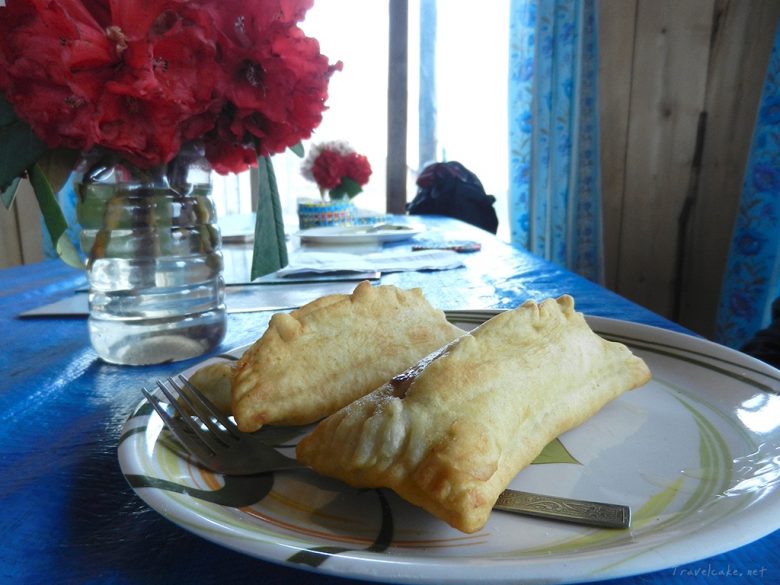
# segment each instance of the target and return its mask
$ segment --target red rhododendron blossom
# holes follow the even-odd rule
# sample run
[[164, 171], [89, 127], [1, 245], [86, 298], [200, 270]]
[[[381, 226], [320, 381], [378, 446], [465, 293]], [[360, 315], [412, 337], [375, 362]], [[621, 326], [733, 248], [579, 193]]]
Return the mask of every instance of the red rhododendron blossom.
[[149, 0], [141, 3], [122, 0], [7, 0], [0, 22], [0, 92], [46, 144], [84, 150], [97, 146], [118, 151], [139, 166], [149, 167], [170, 161], [187, 141], [204, 139], [207, 157], [218, 172], [239, 172], [256, 163], [257, 156], [279, 152], [309, 137], [322, 118], [330, 75], [342, 65], [331, 65], [320, 52], [317, 41], [306, 36], [298, 26], [313, 0]]
[[229, 122], [222, 118], [217, 120], [217, 126], [208, 135], [208, 139], [205, 143], [205, 155], [217, 172], [225, 174], [236, 168], [245, 168], [255, 163], [257, 155], [253, 144], [243, 144], [236, 141], [227, 126]]
[[208, 36], [214, 32], [197, 24], [177, 18], [171, 21], [165, 13], [158, 20], [166, 20], [166, 28], [139, 41], [126, 40], [127, 46], [123, 54], [123, 61], [127, 66], [114, 82], [114, 86], [126, 86], [124, 93], [145, 97], [151, 97], [168, 102], [180, 104], [183, 109], [189, 109], [188, 114], [207, 109], [212, 100], [218, 100], [215, 91], [220, 76], [213, 66], [217, 51], [216, 45]]
[[252, 3], [236, 0], [216, 1], [210, 8], [221, 35], [220, 44], [223, 49], [224, 92], [226, 103], [219, 116], [225, 120], [236, 145], [255, 144], [256, 154], [262, 156], [280, 152], [310, 137], [312, 131], [321, 121], [330, 75], [342, 65], [330, 66], [326, 58], [320, 54], [317, 40], [306, 37], [295, 23], [312, 3], [308, 0], [302, 1], [260, 0]]

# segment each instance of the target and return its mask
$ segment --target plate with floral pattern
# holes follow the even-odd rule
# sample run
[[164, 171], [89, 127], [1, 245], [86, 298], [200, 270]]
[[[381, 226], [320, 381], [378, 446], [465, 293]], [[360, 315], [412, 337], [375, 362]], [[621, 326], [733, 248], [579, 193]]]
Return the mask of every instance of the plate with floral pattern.
[[[621, 577], [669, 568], [715, 555], [756, 540], [780, 527], [780, 371], [740, 353], [693, 336], [624, 321], [589, 317], [590, 326], [603, 337], [624, 343], [649, 363], [653, 381], [618, 398], [581, 426], [562, 435], [536, 462], [519, 473], [509, 487], [552, 495], [625, 504], [632, 508], [632, 527], [623, 530], [591, 528], [494, 511], [485, 528], [471, 535], [459, 532], [386, 490], [357, 490], [304, 469], [244, 477], [221, 476], [199, 467], [176, 447], [147, 401], [141, 402], [126, 423], [118, 449], [119, 463], [128, 482], [148, 505], [183, 528], [226, 547], [270, 562], [333, 575], [391, 583], [518, 583], [518, 579], [538, 583], [569, 583]], [[268, 429], [270, 440], [288, 455], [307, 429]], [[448, 319], [467, 329], [489, 319], [497, 311], [450, 311]], [[236, 359], [241, 350], [217, 359]]]

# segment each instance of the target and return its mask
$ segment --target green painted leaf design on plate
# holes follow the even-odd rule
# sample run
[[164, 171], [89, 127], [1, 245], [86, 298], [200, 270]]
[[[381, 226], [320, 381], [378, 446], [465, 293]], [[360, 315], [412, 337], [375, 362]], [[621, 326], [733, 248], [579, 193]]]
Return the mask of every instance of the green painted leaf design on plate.
[[532, 463], [537, 464], [563, 463], [574, 464], [580, 464], [580, 462], [573, 457], [563, 444], [559, 438], [556, 438], [546, 446]]

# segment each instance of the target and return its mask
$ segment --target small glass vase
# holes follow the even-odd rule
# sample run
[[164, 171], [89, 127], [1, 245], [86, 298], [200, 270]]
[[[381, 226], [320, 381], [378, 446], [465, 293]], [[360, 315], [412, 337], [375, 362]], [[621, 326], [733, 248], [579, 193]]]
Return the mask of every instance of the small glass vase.
[[216, 347], [224, 338], [226, 327], [221, 239], [211, 194], [211, 169], [199, 144], [190, 144], [168, 165], [147, 169], [138, 168], [115, 153], [98, 150], [83, 155], [76, 169], [77, 217], [81, 229], [80, 244], [88, 258], [89, 302], [89, 336], [94, 349], [104, 361], [124, 365], [145, 365], [182, 360], [200, 355]]

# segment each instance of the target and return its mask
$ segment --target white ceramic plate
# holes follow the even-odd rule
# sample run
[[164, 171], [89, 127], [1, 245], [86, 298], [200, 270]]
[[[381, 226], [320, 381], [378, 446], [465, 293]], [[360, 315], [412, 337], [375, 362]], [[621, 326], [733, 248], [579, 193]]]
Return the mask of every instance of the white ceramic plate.
[[[613, 578], [670, 568], [732, 549], [769, 534], [780, 526], [780, 502], [777, 491], [780, 478], [780, 372], [746, 356], [704, 340], [661, 329], [609, 319], [588, 318], [593, 328], [605, 337], [624, 342], [647, 361], [655, 377], [647, 386], [621, 396], [582, 426], [563, 435], [560, 440], [576, 462], [530, 465], [515, 478], [510, 487], [556, 495], [629, 504], [633, 513], [632, 528], [625, 530], [594, 529], [495, 512], [484, 529], [471, 536], [458, 532], [385, 490], [355, 490], [305, 471], [270, 474], [259, 478], [225, 478], [203, 470], [166, 448], [160, 420], [145, 401], [127, 422], [119, 448], [119, 462], [130, 484], [151, 507], [180, 526], [216, 543], [273, 562], [341, 576], [397, 583], [471, 583], [514, 584], [518, 582], [563, 583]], [[496, 312], [448, 312], [453, 323], [469, 324], [481, 323]], [[295, 440], [282, 437], [289, 447]]]
[[296, 234], [305, 243], [341, 245], [350, 244], [375, 244], [406, 240], [420, 233], [422, 229], [414, 226], [394, 225], [392, 229], [373, 229], [379, 226], [361, 225], [353, 226], [331, 226], [302, 230]]

